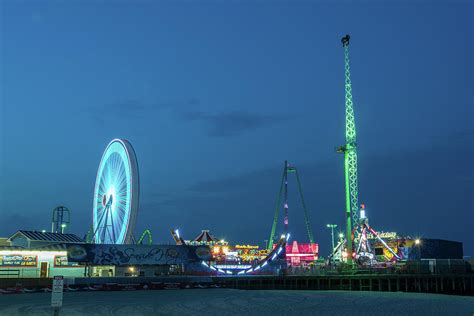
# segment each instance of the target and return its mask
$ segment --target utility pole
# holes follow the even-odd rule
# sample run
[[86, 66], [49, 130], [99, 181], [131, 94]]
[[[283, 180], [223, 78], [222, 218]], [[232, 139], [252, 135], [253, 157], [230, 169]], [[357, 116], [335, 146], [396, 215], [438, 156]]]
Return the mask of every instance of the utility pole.
[[337, 228], [337, 224], [327, 224], [326, 226], [329, 228], [331, 228], [331, 235], [332, 247], [331, 254], [334, 250], [335, 246], [334, 233], [334, 229]]

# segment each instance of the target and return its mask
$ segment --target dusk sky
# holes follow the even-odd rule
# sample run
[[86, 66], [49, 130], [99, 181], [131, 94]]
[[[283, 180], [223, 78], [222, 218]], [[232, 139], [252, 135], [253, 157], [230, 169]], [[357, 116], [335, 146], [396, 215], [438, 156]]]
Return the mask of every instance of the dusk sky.
[[[72, 212], [71, 232], [83, 237], [91, 225], [93, 193], [96, 174], [103, 150], [112, 138], [128, 138], [136, 151], [140, 172], [140, 200], [136, 236], [149, 227], [156, 243], [172, 242], [169, 229], [179, 227], [185, 238], [194, 238], [203, 228], [234, 243], [262, 243], [269, 236], [285, 158], [298, 167], [316, 241], [323, 256], [330, 250], [329, 222], [344, 226], [344, 192], [343, 157], [333, 151], [335, 146], [344, 144], [344, 58], [340, 38], [349, 32], [355, 115], [358, 134], [360, 202], [365, 202], [371, 226], [378, 230], [419, 237], [463, 241], [465, 255], [474, 256], [474, 152], [473, 1], [339, 1], [337, 5], [329, 1], [22, 1], [0, 0], [0, 237], [7, 237], [19, 229], [50, 229], [52, 208], [65, 204]], [[289, 178], [290, 230], [298, 241], [307, 242], [301, 205], [296, 192], [296, 180]]]

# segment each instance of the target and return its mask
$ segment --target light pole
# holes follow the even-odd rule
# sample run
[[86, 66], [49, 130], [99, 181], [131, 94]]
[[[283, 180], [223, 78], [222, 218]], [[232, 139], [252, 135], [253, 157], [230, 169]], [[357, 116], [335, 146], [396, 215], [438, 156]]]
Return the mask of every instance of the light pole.
[[343, 240], [344, 236], [345, 235], [341, 232], [340, 231], [338, 235], [339, 239], [339, 243], [340, 242]]
[[334, 228], [337, 228], [337, 225], [335, 224], [326, 224], [327, 228], [331, 228], [331, 235], [332, 247], [331, 254], [334, 250], [334, 246], [335, 248], [334, 241]]

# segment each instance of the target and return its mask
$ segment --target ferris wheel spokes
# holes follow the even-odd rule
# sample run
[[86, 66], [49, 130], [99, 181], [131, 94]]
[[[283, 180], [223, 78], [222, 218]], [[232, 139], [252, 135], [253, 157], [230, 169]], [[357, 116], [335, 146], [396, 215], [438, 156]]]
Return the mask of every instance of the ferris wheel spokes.
[[106, 243], [121, 244], [131, 242], [132, 233], [135, 225], [136, 215], [138, 208], [139, 185], [138, 172], [138, 166], [134, 150], [128, 141], [119, 139], [114, 139], [109, 144], [102, 157], [97, 175], [94, 196], [93, 221], [93, 235], [92, 240], [96, 243]]

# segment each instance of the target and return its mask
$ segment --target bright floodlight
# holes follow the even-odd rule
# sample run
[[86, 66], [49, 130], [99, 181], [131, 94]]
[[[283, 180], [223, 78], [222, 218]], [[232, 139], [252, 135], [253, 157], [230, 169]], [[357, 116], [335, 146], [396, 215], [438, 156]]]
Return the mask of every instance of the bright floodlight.
[[124, 244], [131, 243], [137, 215], [138, 208], [139, 186], [139, 178], [137, 160], [132, 146], [128, 141], [120, 139], [114, 139], [108, 145], [104, 153], [100, 162], [95, 185], [93, 207], [93, 239], [95, 243], [116, 244]]
[[421, 241], [419, 240], [421, 239], [416, 239], [415, 242], [416, 245], [419, 245]]

